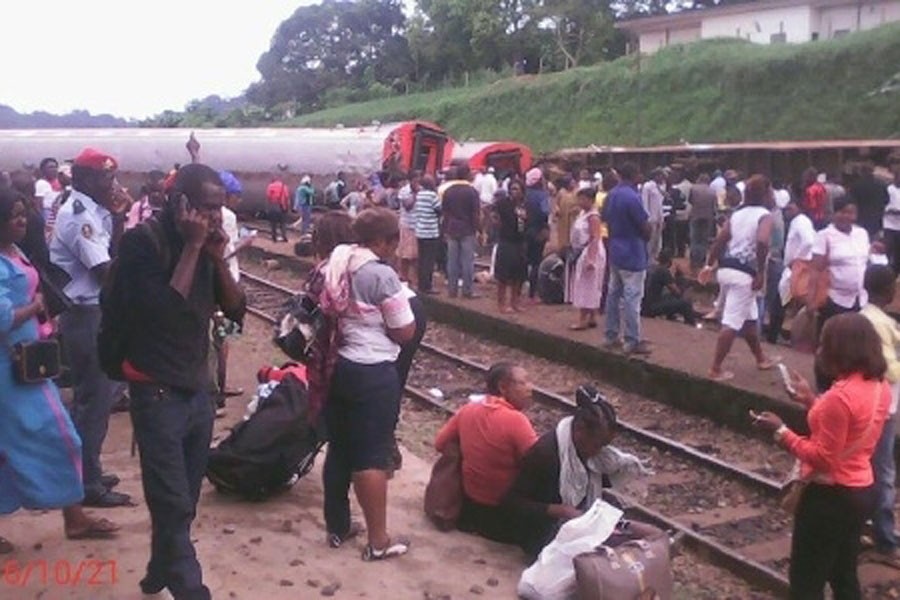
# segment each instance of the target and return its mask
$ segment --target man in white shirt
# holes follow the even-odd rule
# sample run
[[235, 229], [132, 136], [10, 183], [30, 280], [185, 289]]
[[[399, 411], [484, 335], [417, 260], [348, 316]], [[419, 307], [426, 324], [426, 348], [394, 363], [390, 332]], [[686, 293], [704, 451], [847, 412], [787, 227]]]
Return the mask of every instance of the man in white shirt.
[[125, 214], [128, 208], [116, 186], [115, 179], [118, 165], [114, 157], [86, 147], [73, 163], [73, 190], [67, 202], [59, 210], [56, 228], [50, 244], [51, 262], [64, 271], [69, 280], [63, 289], [74, 305], [61, 315], [59, 325], [65, 352], [70, 362], [73, 384], [72, 419], [82, 440], [82, 457], [85, 506], [104, 508], [130, 505], [130, 496], [112, 490], [119, 477], [103, 474], [100, 456], [102, 446], [107, 434], [110, 411], [116, 399], [116, 384], [107, 377], [99, 362], [97, 340], [101, 315], [99, 303], [100, 292], [107, 275], [113, 252], [124, 230]]
[[648, 215], [648, 223], [651, 228], [651, 237], [647, 244], [649, 261], [656, 261], [662, 246], [662, 232], [664, 221], [663, 204], [666, 196], [665, 189], [665, 172], [661, 169], [656, 169], [651, 174], [651, 179], [644, 183], [641, 192], [642, 204]]
[[784, 216], [789, 222], [788, 231], [786, 237], [784, 253], [784, 269], [779, 284], [779, 293], [784, 306], [791, 300], [791, 276], [792, 266], [795, 261], [809, 261], [812, 257], [812, 249], [816, 234], [812, 220], [802, 212], [797, 200], [790, 200], [784, 210]]
[[883, 221], [883, 228], [889, 261], [894, 270], [895, 274], [900, 274], [900, 167], [896, 167], [894, 173], [894, 181], [887, 188], [889, 200], [884, 212]]
[[493, 167], [488, 167], [487, 172], [481, 175], [480, 179], [477, 180], [477, 183], [473, 183], [478, 191], [480, 200], [483, 206], [489, 206], [493, 204], [495, 192], [497, 191], [498, 183], [495, 175], [495, 171]]
[[35, 183], [35, 197], [41, 199], [41, 210], [48, 233], [52, 231], [55, 223], [55, 214], [54, 210], [56, 202], [63, 190], [63, 187], [58, 178], [58, 161], [54, 158], [43, 158], [39, 164], [40, 177]]

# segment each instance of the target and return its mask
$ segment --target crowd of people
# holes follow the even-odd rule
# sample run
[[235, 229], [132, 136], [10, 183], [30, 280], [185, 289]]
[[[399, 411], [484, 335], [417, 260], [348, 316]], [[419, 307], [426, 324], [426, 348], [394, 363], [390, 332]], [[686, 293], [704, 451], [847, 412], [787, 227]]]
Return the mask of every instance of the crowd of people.
[[[900, 172], [892, 185], [881, 185], [867, 168], [847, 190], [808, 170], [796, 194], [758, 174], [743, 179], [735, 171], [689, 174], [681, 169], [655, 169], [646, 179], [633, 163], [600, 172], [564, 175], [553, 181], [538, 167], [502, 176], [457, 165], [439, 179], [426, 173], [381, 174], [349, 184], [342, 172], [319, 195], [308, 175], [293, 193], [277, 175], [265, 189], [272, 241], [286, 240], [289, 214], [296, 211], [301, 234], [309, 233], [318, 263], [303, 288], [322, 309], [324, 326], [318, 330], [308, 366], [310, 406], [329, 442], [323, 470], [326, 539], [333, 548], [365, 532], [364, 561], [391, 559], [410, 551], [409, 539], [391, 532], [387, 522], [388, 482], [398, 462], [395, 437], [401, 394], [426, 323], [420, 294], [476, 299], [476, 253], [490, 253], [500, 313], [520, 313], [538, 301], [543, 261], [554, 250], [563, 264], [562, 299], [578, 310], [573, 332], [603, 327], [603, 347], [633, 355], [651, 354], [640, 319], [660, 317], [694, 323], [699, 318], [685, 292], [691, 277], [718, 281], [721, 328], [709, 377], [722, 382], [733, 376], [721, 366], [737, 336], [746, 339], [759, 369], [772, 369], [779, 359], [765, 352], [760, 340], [777, 341], [785, 314], [799, 307], [816, 317], [818, 399], [804, 379], [792, 374], [793, 398], [809, 408], [807, 437], [795, 434], [770, 412], [754, 419], [801, 461], [802, 488], [792, 544], [791, 585], [796, 598], [816, 597], [828, 581], [839, 599], [859, 597], [856, 564], [863, 522], [872, 517], [877, 552], [895, 557], [893, 444], [900, 375], [897, 354], [900, 330], [887, 313], [900, 263]], [[117, 525], [82, 510], [132, 505], [131, 497], [115, 490], [120, 478], [104, 470], [100, 458], [113, 404], [127, 394], [152, 526], [150, 557], [140, 588], [147, 594], [167, 588], [177, 598], [209, 598], [190, 536], [216, 413], [226, 398], [228, 336], [246, 311], [236, 255], [253, 237], [242, 234], [234, 212], [243, 190], [236, 176], [201, 163], [198, 144], [188, 142], [191, 164], [149, 173], [136, 201], [118, 182], [116, 158], [89, 148], [64, 165], [46, 158], [35, 173], [14, 172], [0, 188], [0, 329], [7, 351], [0, 351], [0, 402], [7, 418], [0, 420], [0, 514], [23, 508], [62, 508], [65, 535], [73, 540], [116, 536]], [[576, 412], [539, 436], [524, 412], [532, 402], [529, 372], [505, 361], [489, 370], [486, 398], [466, 404], [436, 435], [436, 450], [459, 445], [464, 496], [458, 528], [520, 547], [533, 559], [564, 522], [581, 514], [621, 475], [644, 471], [640, 460], [611, 446], [616, 431], [616, 411], [594, 387], [579, 388]], [[67, 411], [52, 379], [27, 384], [14, 378], [15, 343], [61, 339], [74, 394]], [[362, 508], [365, 526], [351, 519], [350, 487]], [[329, 211], [312, 219], [320, 195]], [[445, 291], [435, 286], [435, 271], [445, 274]], [[14, 549], [0, 537], [0, 553]]]

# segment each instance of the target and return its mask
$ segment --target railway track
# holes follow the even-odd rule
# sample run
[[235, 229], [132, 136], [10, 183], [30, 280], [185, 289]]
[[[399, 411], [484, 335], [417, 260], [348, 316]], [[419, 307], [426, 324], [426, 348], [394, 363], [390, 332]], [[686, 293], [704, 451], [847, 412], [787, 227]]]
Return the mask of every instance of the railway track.
[[[688, 445], [625, 421], [619, 421], [620, 438], [617, 444], [642, 456], [651, 455], [656, 474], [649, 479], [650, 493], [644, 504], [634, 496], [618, 491], [609, 492], [632, 516], [678, 533], [685, 546], [715, 564], [728, 570], [753, 586], [780, 596], [786, 595], [788, 588], [785, 572], [786, 556], [780, 553], [753, 559], [743, 551], [749, 547], [776, 546], [788, 536], [790, 517], [779, 510], [775, 500], [781, 489], [780, 483], [700, 451]], [[467, 392], [481, 389], [486, 366], [428, 343], [423, 343], [405, 393], [415, 403], [445, 415], [452, 415], [466, 400]], [[248, 293], [249, 312], [270, 323], [275, 323], [275, 315], [293, 290], [247, 272], [242, 272], [242, 281]], [[537, 425], [551, 426], [563, 415], [575, 409], [570, 399], [537, 386], [534, 391], [536, 410], [530, 415]], [[437, 369], [453, 373], [459, 384], [441, 399], [428, 391], [422, 378]], [[725, 488], [738, 500], [725, 507], [717, 500]], [[766, 539], [758, 541], [761, 532]], [[424, 370], [419, 362], [426, 362]]]

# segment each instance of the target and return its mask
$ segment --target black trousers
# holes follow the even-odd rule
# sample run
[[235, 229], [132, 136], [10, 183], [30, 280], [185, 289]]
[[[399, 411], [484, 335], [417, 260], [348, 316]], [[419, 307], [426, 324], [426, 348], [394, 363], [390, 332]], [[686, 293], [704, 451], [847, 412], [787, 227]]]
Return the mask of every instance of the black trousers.
[[277, 208], [268, 210], [267, 216], [270, 223], [272, 241], [277, 243], [279, 233], [283, 240], [287, 241], [286, 227], [285, 220], [287, 214], [280, 209]]
[[[829, 297], [824, 305], [818, 310], [816, 341], [820, 341], [822, 331], [826, 322], [831, 318], [838, 315], [851, 312], [858, 312], [860, 308], [858, 299], [851, 309], [837, 304]], [[833, 378], [826, 374], [817, 358], [815, 362], [814, 371], [818, 391], [823, 393], [828, 390], [833, 382]]]
[[543, 259], [543, 252], [546, 241], [540, 238], [528, 237], [526, 245], [526, 253], [528, 268], [529, 298], [534, 298], [537, 294], [538, 289], [539, 269], [541, 263]]
[[418, 261], [417, 265], [418, 275], [418, 283], [419, 291], [426, 292], [432, 291], [433, 287], [433, 276], [437, 260], [443, 245], [442, 239], [438, 238], [429, 239], [423, 238], [418, 238]]
[[694, 325], [696, 320], [696, 315], [690, 302], [682, 298], [672, 297], [668, 297], [647, 306], [644, 315], [650, 317], [664, 316], [669, 319], [675, 319], [679, 314], [687, 325]]
[[885, 228], [883, 230], [887, 254], [890, 264], [894, 270], [895, 274], [900, 275], [900, 230], [894, 230]]
[[175, 599], [210, 599], [210, 591], [203, 585], [201, 568], [191, 539], [191, 525], [195, 517], [202, 481], [205, 474], [213, 426], [213, 411], [206, 391], [191, 392], [153, 384], [131, 383], [129, 387], [131, 400], [130, 409], [134, 433], [140, 452], [141, 474], [145, 498], [151, 518], [151, 551], [147, 571], [148, 578], [165, 582]]
[[863, 524], [873, 511], [875, 506], [874, 486], [863, 488], [852, 488], [831, 485], [809, 484], [806, 489], [799, 504], [794, 523], [789, 574], [790, 586], [790, 599], [795, 600], [816, 600], [824, 598], [824, 588], [826, 583], [830, 584], [835, 600], [857, 600], [862, 597], [857, 571], [857, 561], [860, 548], [860, 536]]

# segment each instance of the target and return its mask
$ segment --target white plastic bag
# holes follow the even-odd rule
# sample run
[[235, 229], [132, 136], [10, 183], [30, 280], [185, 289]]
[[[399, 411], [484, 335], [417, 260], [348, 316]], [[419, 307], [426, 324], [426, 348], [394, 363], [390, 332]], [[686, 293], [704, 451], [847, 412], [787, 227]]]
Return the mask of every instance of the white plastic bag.
[[567, 600], [574, 597], [576, 590], [576, 583], [573, 562], [574, 557], [582, 553], [588, 552], [603, 544], [612, 533], [623, 512], [617, 508], [601, 500], [597, 500], [592, 507], [579, 517], [568, 521], [562, 526], [554, 539], [543, 549], [535, 563], [523, 572], [517, 590], [519, 596], [528, 600]]

